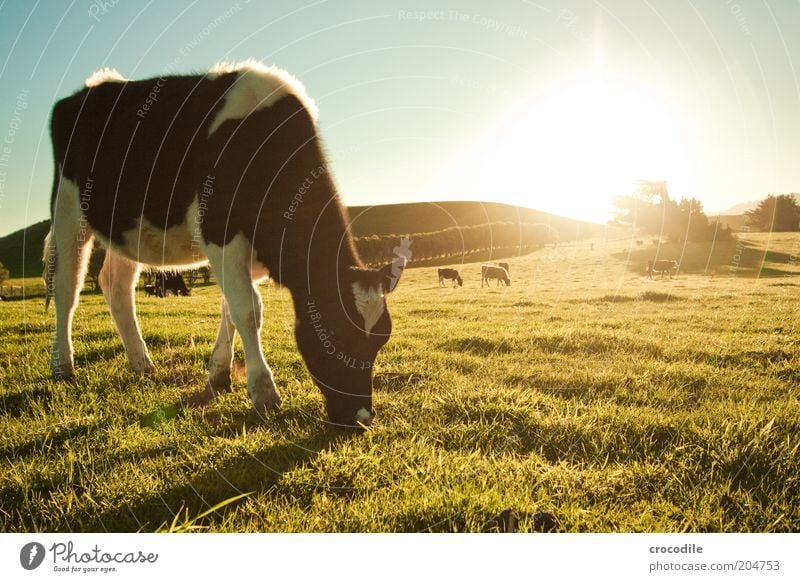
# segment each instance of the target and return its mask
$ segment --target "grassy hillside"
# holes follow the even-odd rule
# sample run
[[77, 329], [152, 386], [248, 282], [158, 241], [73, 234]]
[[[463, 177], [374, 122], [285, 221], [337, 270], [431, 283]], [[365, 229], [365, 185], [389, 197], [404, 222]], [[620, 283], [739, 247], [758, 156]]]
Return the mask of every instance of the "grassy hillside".
[[414, 203], [347, 207], [354, 236], [362, 236], [411, 233], [436, 231], [456, 226], [469, 226], [494, 222], [529, 223], [533, 224], [544, 223], [557, 231], [562, 240], [568, 241], [600, 235], [606, 227], [512, 205], [488, 202], [447, 201], [448, 202]]
[[[465, 287], [439, 289], [434, 268], [409, 269], [390, 302], [396, 332], [375, 363], [377, 424], [363, 435], [338, 433], [325, 427], [322, 401], [294, 347], [289, 293], [271, 286], [262, 287], [266, 315], [263, 342], [285, 404], [263, 422], [250, 416], [240, 362], [235, 391], [202, 409], [188, 404], [204, 384], [204, 368], [218, 324], [219, 295], [215, 287], [200, 288], [189, 298], [138, 298], [142, 328], [159, 370], [143, 380], [130, 372], [101, 296], [84, 296], [75, 320], [78, 381], [70, 386], [49, 381], [47, 349], [54, 323], [33, 300], [0, 304], [0, 458], [0, 530], [129, 531], [200, 527], [213, 531], [480, 531], [485, 521], [507, 507], [519, 513], [522, 531], [537, 530], [537, 512], [553, 513], [559, 531], [799, 531], [800, 525], [800, 314], [798, 308], [800, 235], [747, 235], [747, 252], [735, 252], [726, 268], [721, 255], [709, 273], [709, 247], [663, 248], [661, 253], [683, 252], [683, 264], [694, 266], [669, 281], [643, 277], [645, 253], [629, 240], [591, 240], [511, 259], [512, 287], [479, 288], [479, 263], [461, 265]], [[196, 516], [243, 493], [248, 494], [195, 521]], [[727, 269], [746, 261], [748, 269]]]
[[40, 277], [42, 272], [43, 241], [49, 230], [50, 220], [45, 220], [10, 234], [0, 239], [0, 261], [10, 272], [10, 276], [14, 278], [31, 277]]
[[[505, 204], [470, 202], [442, 202], [434, 203], [395, 204], [369, 207], [349, 207], [348, 212], [351, 218], [354, 236], [363, 236], [431, 232], [454, 226], [467, 226], [496, 222], [544, 223], [554, 229], [562, 240], [567, 241], [600, 235], [605, 230], [604, 226], [584, 222]], [[44, 239], [49, 229], [49, 221], [42, 221], [0, 239], [0, 260], [9, 270], [12, 278], [40, 277], [42, 270], [41, 259]]]

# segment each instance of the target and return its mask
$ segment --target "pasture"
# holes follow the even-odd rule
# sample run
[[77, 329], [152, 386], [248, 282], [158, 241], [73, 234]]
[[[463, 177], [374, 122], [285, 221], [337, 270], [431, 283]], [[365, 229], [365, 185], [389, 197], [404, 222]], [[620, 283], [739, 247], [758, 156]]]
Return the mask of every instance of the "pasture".
[[456, 265], [464, 279], [464, 288], [439, 287], [435, 268], [408, 269], [390, 302], [395, 332], [376, 360], [375, 403], [379, 421], [362, 435], [327, 429], [322, 397], [309, 378], [292, 339], [293, 317], [288, 292], [270, 285], [261, 286], [265, 309], [263, 343], [285, 404], [262, 421], [250, 413], [241, 369], [233, 392], [204, 407], [192, 404], [206, 377], [205, 367], [218, 325], [219, 292], [215, 286], [195, 288], [191, 297], [160, 299], [137, 294], [140, 323], [158, 370], [144, 379], [131, 373], [101, 294], [83, 294], [75, 320], [76, 384], [52, 383], [48, 356], [54, 313], [44, 314], [42, 298], [0, 303], [0, 528], [4, 531], [480, 531], [487, 520], [507, 507], [519, 514], [521, 531], [534, 531], [537, 511], [555, 514], [560, 532], [800, 531], [800, 234], [746, 235], [723, 248], [663, 246], [660, 258], [683, 259], [676, 278], [647, 280], [643, 265], [656, 251], [627, 240], [581, 241], [510, 259], [512, 286], [480, 289], [480, 263]]

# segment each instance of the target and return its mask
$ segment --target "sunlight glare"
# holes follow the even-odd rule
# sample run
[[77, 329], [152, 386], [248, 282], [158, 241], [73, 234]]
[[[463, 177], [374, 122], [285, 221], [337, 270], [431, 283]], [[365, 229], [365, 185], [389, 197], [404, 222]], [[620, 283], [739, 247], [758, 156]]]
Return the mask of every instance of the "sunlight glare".
[[681, 132], [676, 117], [652, 95], [633, 85], [592, 77], [561, 83], [551, 90], [531, 100], [522, 112], [512, 115], [498, 132], [481, 165], [479, 180], [481, 190], [509, 202], [558, 214], [599, 221], [609, 218], [615, 196], [629, 193], [637, 179], [667, 180], [671, 184], [685, 184], [686, 153], [681, 144]]

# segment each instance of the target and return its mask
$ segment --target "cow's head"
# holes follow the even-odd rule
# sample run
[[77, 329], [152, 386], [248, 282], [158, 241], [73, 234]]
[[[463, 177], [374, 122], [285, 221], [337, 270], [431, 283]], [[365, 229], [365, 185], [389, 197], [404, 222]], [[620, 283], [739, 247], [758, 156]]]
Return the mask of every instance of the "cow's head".
[[348, 427], [370, 424], [375, 414], [372, 405], [372, 380], [374, 363], [380, 349], [388, 340], [392, 330], [392, 323], [384, 296], [396, 288], [405, 266], [405, 259], [397, 259], [392, 263], [380, 269], [353, 268], [340, 275], [339, 282], [326, 292], [318, 292], [307, 298], [306, 305], [296, 305], [297, 317], [295, 334], [299, 349], [315, 382], [324, 394], [329, 421], [333, 424]]

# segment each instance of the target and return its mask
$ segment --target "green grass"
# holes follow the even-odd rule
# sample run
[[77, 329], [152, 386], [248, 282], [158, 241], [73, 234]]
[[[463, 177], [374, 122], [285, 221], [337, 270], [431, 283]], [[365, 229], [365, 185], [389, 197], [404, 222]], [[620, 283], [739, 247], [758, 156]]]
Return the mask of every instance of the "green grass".
[[288, 292], [265, 285], [264, 346], [284, 400], [283, 408], [262, 422], [250, 415], [241, 369], [233, 392], [204, 408], [189, 406], [190, 397], [204, 386], [205, 365], [217, 327], [219, 294], [215, 287], [200, 288], [189, 298], [139, 298], [140, 322], [159, 371], [145, 379], [128, 372], [124, 354], [101, 296], [84, 294], [75, 322], [77, 383], [57, 385], [49, 380], [48, 351], [54, 316], [42, 314], [42, 299], [0, 303], [0, 529], [7, 531], [480, 531], [485, 522], [506, 507], [519, 513], [522, 531], [533, 531], [535, 512], [553, 512], [562, 531], [800, 531], [800, 290], [800, 235], [747, 235], [748, 249], [768, 262], [730, 271], [718, 258], [706, 273], [708, 248], [686, 249], [686, 265], [701, 265], [670, 280], [644, 278], [644, 250], [625, 241], [595, 241], [543, 250], [511, 261], [512, 287], [479, 289], [479, 263], [461, 266], [466, 287], [439, 289], [434, 268], [409, 269], [390, 303], [396, 332], [377, 360], [376, 399], [379, 423], [360, 436], [326, 428], [321, 396], [311, 382], [294, 347]]

